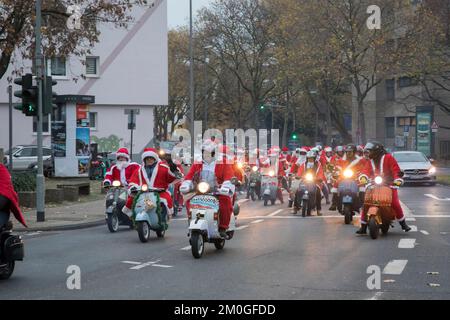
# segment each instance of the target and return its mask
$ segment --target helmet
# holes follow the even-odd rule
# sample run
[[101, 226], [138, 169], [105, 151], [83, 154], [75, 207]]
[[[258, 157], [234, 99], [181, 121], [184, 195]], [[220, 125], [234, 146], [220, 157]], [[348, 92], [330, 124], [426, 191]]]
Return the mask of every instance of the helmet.
[[325, 153], [332, 153], [333, 151], [334, 150], [330, 147], [327, 147], [324, 149]]
[[312, 158], [316, 159], [316, 153], [313, 151], [309, 151], [308, 153], [307, 151], [306, 158], [308, 159]]
[[356, 153], [357, 149], [356, 145], [354, 144], [348, 144], [345, 149], [345, 152], [352, 152]]
[[358, 145], [357, 148], [358, 153], [359, 152], [363, 152], [364, 150], [364, 146], [362, 145]]
[[378, 157], [386, 153], [383, 144], [379, 143], [381, 142], [374, 141], [366, 144], [364, 151], [367, 151], [369, 154], [369, 158], [372, 159], [378, 158]]
[[321, 146], [320, 144], [316, 146], [316, 148], [319, 152], [322, 151], [323, 148], [322, 145]]

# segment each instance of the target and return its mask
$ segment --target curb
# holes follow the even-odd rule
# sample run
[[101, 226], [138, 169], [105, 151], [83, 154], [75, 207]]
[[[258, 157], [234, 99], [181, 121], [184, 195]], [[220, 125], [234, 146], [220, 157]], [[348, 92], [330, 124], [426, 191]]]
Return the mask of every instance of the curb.
[[26, 232], [47, 231], [45, 232], [52, 231], [65, 231], [74, 230], [85, 229], [99, 226], [105, 224], [105, 220], [103, 219], [101, 220], [94, 221], [92, 222], [82, 223], [70, 225], [54, 226], [48, 227], [39, 227], [25, 228], [23, 227], [13, 228], [14, 231], [19, 232]]

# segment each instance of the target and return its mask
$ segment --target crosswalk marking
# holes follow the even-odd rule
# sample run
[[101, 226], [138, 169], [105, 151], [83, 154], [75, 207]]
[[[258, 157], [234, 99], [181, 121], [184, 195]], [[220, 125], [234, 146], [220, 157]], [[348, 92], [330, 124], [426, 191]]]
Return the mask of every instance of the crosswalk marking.
[[394, 275], [401, 275], [404, 270], [408, 262], [408, 260], [392, 260], [394, 261], [390, 261], [385, 267], [383, 271], [383, 274]]
[[415, 247], [416, 239], [402, 239], [399, 241], [398, 248], [405, 249], [411, 249]]

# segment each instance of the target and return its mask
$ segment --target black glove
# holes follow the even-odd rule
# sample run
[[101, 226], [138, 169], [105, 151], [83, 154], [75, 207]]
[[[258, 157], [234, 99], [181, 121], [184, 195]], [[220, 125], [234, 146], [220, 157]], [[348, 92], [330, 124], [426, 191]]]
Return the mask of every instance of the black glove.
[[138, 192], [138, 188], [136, 186], [132, 186], [130, 189], [130, 192], [133, 193], [137, 193]]
[[104, 188], [109, 188], [111, 184], [110, 183], [109, 181], [105, 181], [103, 185]]

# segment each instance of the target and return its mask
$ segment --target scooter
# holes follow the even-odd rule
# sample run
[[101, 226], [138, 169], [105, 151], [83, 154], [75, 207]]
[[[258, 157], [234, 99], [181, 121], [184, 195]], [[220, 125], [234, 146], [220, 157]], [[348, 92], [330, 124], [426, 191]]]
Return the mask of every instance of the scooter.
[[261, 176], [256, 166], [252, 167], [252, 171], [249, 176], [249, 180], [247, 192], [247, 198], [251, 198], [252, 202], [256, 200], [256, 198], [261, 199]]
[[393, 221], [395, 221], [395, 213], [392, 209], [392, 205], [393, 189], [397, 189], [398, 187], [388, 185], [381, 176], [377, 176], [373, 181], [368, 184], [365, 197], [364, 211], [366, 212], [369, 232], [372, 239], [377, 239], [379, 235], [379, 231], [382, 231], [383, 235], [387, 234], [391, 226], [393, 227]]
[[16, 261], [23, 261], [24, 257], [24, 244], [21, 237], [17, 235], [13, 235], [12, 231], [12, 227], [13, 227], [11, 222], [7, 222], [0, 230], [0, 280], [5, 280], [10, 278], [14, 271]]
[[154, 231], [158, 238], [163, 238], [168, 227], [169, 216], [165, 205], [161, 202], [159, 194], [164, 191], [164, 189], [150, 188], [146, 185], [143, 185], [136, 196], [136, 200], [133, 209], [134, 220], [137, 227], [137, 230], [140, 241], [144, 243], [148, 242], [150, 238], [150, 231]]
[[135, 228], [132, 220], [126, 215], [122, 212], [123, 207], [124, 207], [127, 200], [127, 193], [126, 189], [122, 186], [120, 181], [116, 180], [117, 181], [113, 181], [112, 186], [108, 187], [108, 191], [106, 197], [106, 217], [105, 217], [109, 231], [112, 233], [116, 233], [121, 225], [127, 226], [131, 229]]
[[311, 212], [316, 208], [316, 192], [320, 192], [320, 191], [315, 181], [315, 175], [311, 173], [307, 173], [301, 181], [297, 191], [295, 195], [294, 204], [294, 214], [297, 214], [300, 209], [302, 210], [302, 217], [311, 216]]
[[220, 213], [218, 196], [223, 194], [212, 189], [210, 185], [206, 182], [202, 181], [196, 186], [196, 194], [190, 199], [190, 209], [188, 212], [188, 220], [189, 228], [188, 237], [190, 237], [191, 250], [193, 257], [197, 259], [201, 258], [204, 252], [204, 243], [213, 243], [217, 250], [221, 250], [224, 248], [226, 240], [230, 240], [233, 238], [236, 226], [236, 214], [234, 211], [230, 221], [229, 227], [226, 233], [227, 237], [226, 239], [222, 238], [219, 233], [219, 219]]
[[358, 212], [360, 204], [359, 199], [359, 187], [357, 183], [354, 178], [354, 172], [350, 169], [346, 169], [343, 173], [343, 179], [339, 182], [338, 189], [338, 210], [344, 217], [344, 221], [346, 225], [351, 223], [356, 212]]
[[271, 170], [267, 173], [268, 172], [262, 172], [261, 188], [262, 196], [264, 202], [264, 206], [267, 206], [269, 201], [270, 201], [273, 206], [276, 202], [278, 189], [278, 179], [273, 170]]
[[294, 214], [297, 214], [299, 210], [299, 208], [298, 206], [294, 206], [296, 194], [299, 190], [301, 184], [301, 180], [300, 177], [296, 176], [294, 179], [293, 176], [295, 175], [291, 174], [289, 176], [290, 186], [290, 190], [288, 207], [294, 209]]

